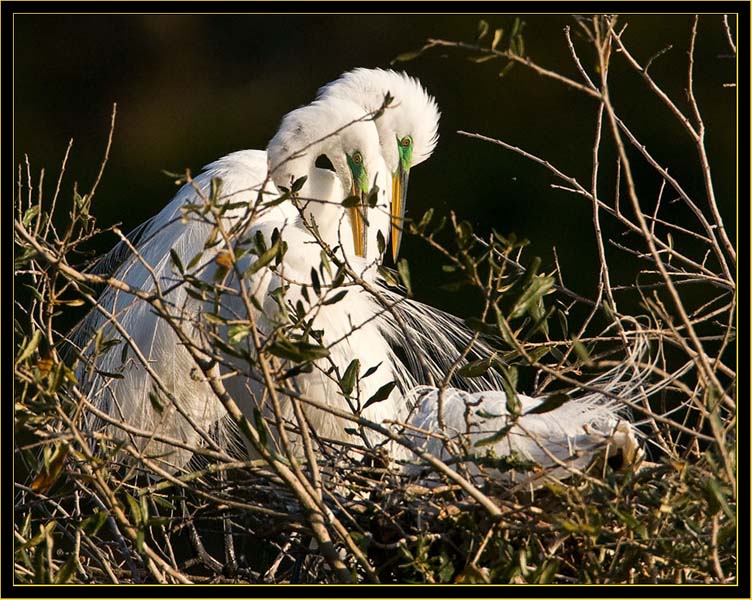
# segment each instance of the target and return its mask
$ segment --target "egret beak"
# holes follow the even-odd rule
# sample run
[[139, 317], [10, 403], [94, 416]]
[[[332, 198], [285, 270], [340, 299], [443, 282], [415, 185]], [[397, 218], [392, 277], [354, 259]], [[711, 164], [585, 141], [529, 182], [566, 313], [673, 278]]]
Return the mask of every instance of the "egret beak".
[[404, 225], [404, 218], [409, 175], [409, 170], [405, 170], [400, 162], [399, 167], [392, 177], [391, 225], [391, 244], [393, 260], [396, 263], [399, 251]]
[[351, 223], [355, 253], [357, 256], [365, 258], [367, 246], [367, 228], [368, 224], [365, 217], [367, 208], [367, 200], [365, 192], [361, 189], [354, 179], [351, 189], [351, 194], [360, 198], [359, 204], [352, 206], [348, 209]]

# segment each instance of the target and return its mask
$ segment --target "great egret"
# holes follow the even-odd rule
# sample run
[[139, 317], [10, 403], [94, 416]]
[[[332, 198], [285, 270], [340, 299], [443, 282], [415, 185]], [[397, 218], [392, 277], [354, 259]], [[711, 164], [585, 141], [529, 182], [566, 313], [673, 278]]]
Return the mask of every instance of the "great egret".
[[356, 68], [321, 88], [318, 93], [318, 99], [337, 98], [347, 99], [360, 105], [369, 113], [379, 110], [388, 94], [393, 100], [393, 106], [375, 121], [381, 144], [381, 152], [392, 179], [391, 211], [392, 217], [391, 246], [393, 261], [397, 260], [404, 222], [409, 173], [412, 166], [416, 166], [430, 157], [438, 141], [438, 128], [440, 113], [435, 100], [417, 80], [404, 73], [399, 73], [392, 70]]
[[[409, 169], [429, 156], [435, 143], [438, 109], [417, 81], [377, 69], [373, 85], [367, 85], [369, 71], [359, 69], [323, 89], [318, 100], [285, 116], [266, 153], [252, 150], [233, 153], [208, 166], [203, 173], [180, 190], [173, 201], [138, 232], [137, 254], [125, 260], [115, 275], [137, 289], [162, 290], [165, 300], [199, 347], [207, 342], [202, 336], [201, 316], [208, 308], [191, 294], [174, 270], [175, 257], [197, 279], [210, 283], [217, 277], [217, 258], [225, 247], [222, 241], [206, 244], [217, 228], [204, 212], [185, 210], [201, 196], [216, 196], [232, 205], [218, 217], [224, 229], [233, 232], [233, 239], [262, 237], [269, 244], [275, 228], [288, 245], [281, 265], [259, 269], [245, 284], [261, 308], [257, 323], [268, 334], [281, 314], [271, 291], [287, 287], [286, 298], [293, 305], [306, 299], [304, 289], [311, 284], [311, 270], [317, 271], [321, 296], [315, 302], [313, 326], [323, 332], [322, 342], [330, 356], [315, 362], [313, 371], [295, 376], [298, 392], [335, 408], [350, 409], [336, 380], [356, 358], [370, 377], [359, 379], [360, 404], [395, 381], [399, 384], [361, 413], [375, 422], [407, 420], [410, 400], [418, 401], [412, 424], [431, 432], [438, 429], [437, 388], [414, 388], [424, 382], [416, 363], [436, 377], [456, 356], [456, 345], [471, 336], [454, 318], [380, 288], [392, 310], [386, 310], [376, 294], [350, 286], [335, 305], [325, 302], [341, 290], [331, 290], [321, 267], [322, 242], [367, 282], [379, 284], [376, 265], [391, 231], [393, 257], [398, 251]], [[182, 440], [192, 447], [200, 443], [200, 430], [217, 429], [221, 435], [224, 410], [207, 385], [197, 377], [192, 358], [180, 344], [170, 326], [144, 302], [122, 292], [107, 289], [99, 303], [104, 312], [95, 314], [87, 325], [105, 332], [99, 339], [131, 337], [125, 351], [108, 349], [82, 379], [95, 405], [136, 428]], [[617, 428], [616, 406], [588, 395], [546, 415], [545, 421], [566, 419], [566, 427], [550, 429], [548, 438], [527, 437], [531, 445], [588, 449], [605, 439], [602, 430]], [[469, 397], [453, 388], [443, 391], [447, 432], [462, 433], [469, 400], [483, 404], [482, 414], [497, 415], [499, 428], [503, 419], [498, 381], [491, 377], [474, 381], [476, 396]], [[250, 377], [235, 375], [226, 384], [247, 415], [263, 404], [264, 390]], [[351, 440], [347, 422], [311, 407], [306, 412], [312, 428], [322, 439]], [[181, 468], [192, 453], [150, 440], [133, 439], [138, 447], [147, 447], [150, 454], [165, 454], [170, 465]], [[220, 315], [241, 320], [249, 316], [236, 295], [224, 295]], [[375, 100], [389, 92], [396, 100], [376, 121], [363, 120], [364, 115], [379, 108]], [[269, 205], [262, 200], [278, 197], [281, 188], [293, 186], [307, 177], [293, 199]], [[506, 454], [533, 446], [492, 444], [499, 454]], [[228, 289], [237, 289], [241, 284], [230, 271], [221, 282]], [[394, 355], [390, 342], [406, 348], [408, 365]], [[318, 156], [327, 155], [335, 172], [314, 166]], [[428, 107], [428, 119], [416, 122], [415, 107]], [[523, 398], [523, 411], [538, 405], [542, 400]], [[158, 411], [153, 392], [170, 400]], [[438, 457], [440, 449], [429, 435], [428, 449]], [[344, 209], [343, 199], [352, 193], [358, 201]], [[248, 254], [239, 266], [242, 272], [254, 262]], [[613, 372], [612, 389], [620, 388], [619, 374]], [[286, 398], [284, 412], [290, 417], [290, 398]], [[378, 435], [366, 434], [369, 442], [381, 440]], [[526, 424], [542, 423], [530, 414]], [[373, 186], [378, 192], [366, 199]]]

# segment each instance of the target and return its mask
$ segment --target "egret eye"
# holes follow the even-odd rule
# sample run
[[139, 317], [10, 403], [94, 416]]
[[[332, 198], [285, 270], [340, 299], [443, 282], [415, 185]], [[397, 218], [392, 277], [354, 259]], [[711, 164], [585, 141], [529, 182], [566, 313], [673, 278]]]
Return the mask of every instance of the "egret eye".
[[355, 151], [352, 156], [352, 162], [357, 165], [358, 165], [362, 164], [363, 160], [362, 154], [358, 151]]
[[412, 139], [409, 135], [404, 137], [400, 140], [400, 144], [403, 148], [407, 148], [411, 146], [412, 144]]

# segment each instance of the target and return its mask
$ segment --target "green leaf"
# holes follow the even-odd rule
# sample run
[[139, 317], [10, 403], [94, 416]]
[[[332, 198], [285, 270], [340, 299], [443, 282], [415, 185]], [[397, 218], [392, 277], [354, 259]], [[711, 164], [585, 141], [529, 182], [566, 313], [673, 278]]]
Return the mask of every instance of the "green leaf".
[[475, 317], [469, 317], [465, 320], [465, 324], [469, 327], [474, 331], [490, 335], [497, 333], [497, 330], [495, 326], [491, 324], [483, 322], [482, 320]]
[[268, 437], [266, 426], [263, 418], [261, 413], [258, 408], [254, 407], [253, 411], [254, 417], [254, 422], [260, 439], [261, 445], [265, 448], [267, 447]]
[[481, 19], [478, 24], [478, 32], [476, 37], [476, 41], [479, 41], [484, 38], [487, 34], [489, 30], [489, 24], [486, 20]]
[[[332, 278], [331, 264], [326, 252], [323, 248], [320, 253], [321, 261], [321, 265], [320, 269], [323, 268], [327, 273], [330, 279]], [[323, 277], [323, 271], [321, 271], [322, 275]]]
[[502, 367], [502, 372], [503, 376], [501, 382], [507, 397], [506, 402], [506, 407], [509, 413], [514, 417], [520, 416], [521, 412], [521, 403], [518, 397], [516, 390], [518, 373], [516, 367], [511, 366], [509, 367]]
[[368, 194], [367, 199], [367, 205], [371, 208], [375, 208], [378, 201], [379, 186], [374, 183], [373, 187], [371, 189]]
[[251, 264], [249, 268], [245, 271], [245, 275], [248, 276], [252, 275], [273, 261], [278, 254], [280, 248], [279, 239], [273, 246], [261, 254], [258, 259]]
[[71, 554], [55, 575], [54, 582], [56, 584], [63, 584], [68, 582], [76, 572], [76, 554]]
[[313, 266], [310, 273], [312, 285], [315, 293], [319, 297], [321, 293], [321, 287], [317, 271]]
[[415, 51], [410, 51], [400, 54], [391, 61], [391, 64], [394, 64], [394, 62], [406, 62], [414, 59], [418, 57], [423, 53], [424, 49], [423, 48]]
[[572, 338], [572, 341], [574, 349], [579, 358], [586, 364], [590, 364], [592, 362], [591, 359], [590, 354], [585, 345], [576, 338]]
[[361, 201], [360, 197], [356, 195], [350, 195], [343, 200], [341, 204], [344, 208], [351, 208], [359, 206]]
[[222, 179], [218, 177], [214, 177], [211, 179], [210, 196], [210, 201], [214, 204], [216, 204], [221, 192], [222, 184]]
[[34, 205], [27, 209], [24, 214], [22, 219], [22, 223], [24, 227], [28, 227], [30, 223], [39, 212], [39, 205]]
[[84, 532], [90, 536], [94, 536], [104, 524], [107, 520], [108, 516], [107, 512], [98, 510], [88, 517], [81, 523], [81, 527]]
[[498, 44], [501, 40], [504, 32], [503, 28], [497, 28], [494, 32], [492, 41], [491, 46], [491, 50], [495, 50]]
[[410, 275], [408, 260], [404, 258], [400, 259], [397, 266], [401, 281], [405, 287], [408, 295], [412, 295]]
[[542, 414], [556, 409], [570, 400], [569, 396], [562, 392], [558, 392], [549, 396], [539, 405], [529, 410], [525, 413], [526, 415], [533, 414]]
[[18, 358], [16, 362], [19, 364], [29, 358], [34, 352], [38, 346], [41, 340], [42, 336], [42, 331], [38, 329], [34, 331], [30, 340], [24, 348]]
[[41, 473], [33, 480], [30, 486], [33, 491], [44, 494], [48, 492], [53, 485], [59, 478], [62, 473], [66, 458], [69, 451], [69, 446], [64, 443], [55, 448], [54, 452], [45, 463]]
[[491, 445], [506, 438], [509, 432], [514, 425], [513, 423], [509, 425], [505, 426], [495, 433], [490, 436], [481, 439], [476, 441], [474, 445], [476, 447], [481, 447]]
[[354, 359], [347, 367], [340, 383], [342, 390], [345, 395], [350, 396], [355, 386], [360, 369], [360, 362], [358, 359]]
[[558, 559], [546, 559], [543, 563], [536, 571], [533, 577], [532, 583], [547, 584], [552, 583], [559, 568], [560, 562]]
[[379, 254], [383, 254], [385, 250], [386, 246], [386, 243], [383, 235], [380, 229], [377, 232], [377, 246]]
[[149, 392], [148, 396], [152, 407], [158, 415], [162, 415], [164, 410], [164, 404], [156, 393], [152, 392]]
[[288, 359], [297, 362], [315, 360], [329, 356], [329, 350], [322, 346], [300, 341], [292, 341], [281, 337], [268, 347], [268, 351], [272, 354], [281, 358]]
[[128, 493], [124, 493], [127, 502], [134, 522], [138, 527], [142, 522], [142, 514], [139, 502]]
[[14, 257], [14, 268], [17, 270], [24, 266], [27, 262], [29, 260], [37, 255], [37, 251], [32, 248], [26, 248], [22, 254]]
[[511, 61], [509, 61], [499, 73], [498, 76], [499, 78], [506, 76], [511, 69], [513, 68], [515, 63]]
[[734, 519], [735, 517], [734, 512], [729, 505], [726, 499], [723, 488], [717, 480], [710, 478], [706, 480], [705, 491], [705, 496], [712, 514], [715, 514], [722, 510], [729, 518]]
[[421, 233], [426, 229], [430, 222], [433, 216], [434, 212], [433, 208], [429, 208], [423, 215], [419, 223], [415, 227], [418, 232]]
[[384, 400], [387, 399], [396, 385], [396, 380], [388, 383], [381, 386], [366, 402], [361, 409], [364, 410], [371, 405]]
[[237, 344], [247, 337], [250, 333], [250, 327], [246, 324], [237, 324], [229, 327], [228, 332], [228, 341], [233, 344]]
[[378, 266], [378, 270], [379, 274], [383, 277], [387, 285], [395, 287], [399, 285], [399, 283], [395, 277], [392, 270], [382, 266]]
[[304, 175], [293, 181], [291, 188], [291, 193], [297, 193], [303, 187], [308, 178], [308, 177]]
[[328, 298], [321, 303], [324, 305], [329, 305], [334, 304], [338, 302], [344, 298], [348, 294], [347, 290], [341, 290], [334, 295]]
[[145, 539], [145, 532], [142, 528], [137, 532], [136, 541], [136, 548], [139, 553], [143, 553], [144, 549], [143, 550]]
[[184, 268], [179, 256], [173, 247], [169, 250], [172, 263], [173, 263], [178, 270], [181, 275], [185, 274], [184, 273]]
[[380, 361], [378, 364], [367, 369], [363, 376], [362, 375], [361, 379], [364, 379], [376, 372], [376, 371], [381, 365], [383, 361]]
[[466, 364], [457, 371], [457, 374], [461, 376], [470, 378], [484, 375], [493, 364], [493, 357], [472, 361]]

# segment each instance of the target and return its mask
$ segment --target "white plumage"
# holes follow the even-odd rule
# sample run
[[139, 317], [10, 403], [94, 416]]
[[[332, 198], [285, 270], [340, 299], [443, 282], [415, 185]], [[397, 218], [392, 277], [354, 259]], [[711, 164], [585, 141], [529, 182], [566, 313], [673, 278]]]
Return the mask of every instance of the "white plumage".
[[[354, 359], [360, 360], [361, 372], [377, 367], [369, 377], [360, 380], [359, 405], [392, 380], [398, 382], [387, 398], [366, 408], [361, 415], [375, 422], [409, 420], [412, 426], [437, 434], [424, 439], [414, 432], [413, 439], [437, 457], [447, 456], [443, 439], [466, 431], [469, 417], [472, 453], [486, 452], [473, 445], [508, 425], [498, 374], [466, 381], [467, 392], [451, 387], [443, 391], [445, 431], [439, 429], [437, 388], [419, 385], [440, 380], [472, 335], [458, 319], [386, 289], [377, 272], [383, 244], [392, 236], [392, 253], [398, 252], [409, 169], [429, 157], [437, 141], [439, 112], [434, 101], [416, 80], [391, 71], [357, 69], [321, 89], [316, 101], [287, 115], [266, 151], [237, 151], [209, 165], [192, 183], [184, 185], [170, 204], [137, 232], [136, 245], [141, 258], [130, 255], [118, 266], [115, 277], [138, 289], [152, 292], [160, 287], [173, 315], [181, 321], [198, 347], [211, 348], [202, 334], [202, 314], [211, 308], [188, 294], [183, 279], [175, 274], [170, 251], [201, 281], [213, 282], [217, 273], [216, 256], [226, 248], [223, 242], [204, 248], [214, 223], [185, 207], [211, 195], [212, 185], [221, 179], [220, 198], [234, 205], [221, 220], [235, 244], [261, 234], [269, 245], [275, 228], [289, 247], [280, 265], [262, 267], [243, 282], [264, 310], [252, 316], [265, 336], [285, 317], [270, 292], [287, 284], [286, 301], [315, 305], [312, 324], [323, 332], [322, 342], [331, 356], [315, 361], [314, 370], [294, 377], [296, 392], [343, 411], [352, 409], [341, 393], [333, 367], [341, 374]], [[93, 403], [115, 418], [137, 428], [179, 439], [194, 447], [202, 443], [197, 427], [226, 441], [224, 411], [172, 329], [147, 303], [109, 288], [100, 299], [146, 358], [147, 367], [130, 351], [124, 355], [120, 344], [97, 359], [96, 372], [82, 368], [79, 376]], [[582, 466], [608, 440], [624, 448], [635, 444], [632, 432], [618, 416], [619, 405], [591, 392], [546, 413], [524, 415], [506, 438], [491, 445], [498, 456], [516, 452], [547, 467], [574, 457], [573, 466]], [[305, 301], [304, 286], [310, 286], [312, 269], [319, 273], [322, 301], [337, 293], [321, 264], [321, 241], [378, 294], [348, 283], [346, 296], [333, 305]], [[227, 359], [240, 373], [226, 380], [227, 389], [250, 418], [256, 406], [267, 412], [264, 387], [242, 361]], [[322, 438], [359, 443], [347, 430], [352, 424], [309, 406], [305, 410], [313, 430]], [[185, 465], [192, 454], [155, 441], [133, 438], [136, 446], [161, 456], [176, 469]], [[238, 295], [223, 294], [220, 317], [248, 320], [248, 311]], [[82, 328], [82, 340], [101, 327], [107, 337], [122, 338], [105, 315], [93, 313]], [[351, 192], [364, 197], [375, 183], [379, 190], [374, 207], [343, 208], [342, 202]], [[297, 199], [266, 205], [301, 176], [307, 176]], [[631, 395], [637, 390], [623, 386], [624, 369], [606, 375], [605, 386]], [[160, 414], [153, 406], [154, 374], [160, 379], [160, 397], [173, 396]], [[395, 99], [376, 121], [362, 118], [382, 105], [386, 91]], [[314, 162], [322, 154], [329, 158], [335, 172], [315, 167]], [[221, 282], [229, 289], [240, 289], [232, 271]], [[282, 399], [284, 416], [293, 423], [290, 397]], [[242, 271], [251, 266], [255, 256], [246, 253], [238, 265]], [[392, 444], [392, 456], [409, 462], [409, 454]], [[543, 400], [523, 397], [523, 413]], [[392, 346], [401, 346], [406, 362], [397, 357]], [[380, 435], [368, 434], [368, 443], [381, 442]], [[358, 215], [365, 217], [368, 226], [358, 228]], [[480, 342], [473, 352], [489, 350]], [[567, 470], [560, 465], [557, 475], [566, 476]]]

